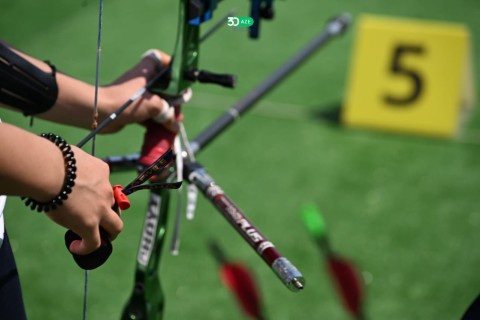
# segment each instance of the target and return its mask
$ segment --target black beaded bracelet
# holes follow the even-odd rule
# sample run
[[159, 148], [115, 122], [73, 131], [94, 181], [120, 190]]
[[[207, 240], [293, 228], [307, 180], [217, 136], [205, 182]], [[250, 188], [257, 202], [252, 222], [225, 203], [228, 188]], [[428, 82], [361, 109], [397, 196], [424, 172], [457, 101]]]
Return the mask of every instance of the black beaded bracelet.
[[76, 162], [73, 151], [68, 143], [61, 137], [52, 133], [42, 133], [41, 136], [49, 140], [57, 146], [62, 152], [65, 163], [65, 179], [60, 193], [49, 202], [40, 202], [28, 197], [21, 197], [21, 199], [25, 201], [25, 205], [30, 207], [33, 210], [40, 212], [48, 212], [55, 209], [59, 206], [63, 204], [64, 201], [68, 199], [68, 195], [72, 192], [72, 189], [75, 184], [76, 174]]

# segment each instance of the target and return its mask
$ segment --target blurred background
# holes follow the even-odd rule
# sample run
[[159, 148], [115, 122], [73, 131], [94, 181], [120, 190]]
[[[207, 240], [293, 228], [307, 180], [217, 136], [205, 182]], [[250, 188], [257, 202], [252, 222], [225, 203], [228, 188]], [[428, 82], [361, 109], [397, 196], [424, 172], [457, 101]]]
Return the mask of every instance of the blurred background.
[[[268, 319], [349, 319], [332, 285], [322, 257], [302, 222], [300, 209], [307, 203], [313, 203], [322, 211], [327, 224], [330, 241], [335, 250], [355, 262], [365, 289], [365, 311], [368, 319], [458, 319], [480, 291], [480, 210], [479, 206], [480, 116], [475, 109], [458, 138], [445, 140], [424, 137], [350, 129], [322, 117], [344, 105], [358, 19], [364, 13], [465, 24], [470, 30], [474, 65], [480, 65], [480, 51], [474, 48], [480, 41], [479, 19], [480, 3], [474, 0], [405, 0], [400, 2], [372, 1], [275, 1], [276, 17], [272, 22], [262, 22], [260, 40], [250, 41], [245, 33], [224, 27], [201, 46], [200, 67], [211, 71], [238, 74], [238, 86], [234, 91], [206, 85], [194, 85], [194, 98], [184, 109], [186, 129], [192, 138], [322, 31], [327, 21], [338, 13], [351, 12], [354, 21], [345, 34], [327, 45], [273, 91], [248, 114], [199, 155], [199, 160], [223, 189], [280, 251], [300, 269], [307, 281], [305, 291], [294, 294], [287, 290], [276, 277], [207, 201], [200, 197], [195, 220], [183, 222], [180, 255], [175, 257], [164, 251], [161, 272], [166, 299], [165, 319], [245, 319], [231, 295], [222, 285], [218, 277], [218, 267], [206, 244], [214, 236], [230, 258], [241, 261], [253, 271], [257, 280]], [[84, 274], [74, 263], [63, 244], [64, 230], [41, 215], [28, 211], [18, 199], [9, 198], [5, 214], [6, 223], [16, 255], [29, 319], [81, 319]], [[91, 0], [58, 1], [0, 0], [0, 30], [2, 39], [33, 56], [50, 61], [60, 70], [90, 83], [94, 82], [97, 33], [98, 3]], [[102, 84], [108, 84], [138, 61], [144, 50], [157, 47], [171, 54], [176, 38], [177, 3], [173, 1], [148, 0], [132, 1], [105, 1], [100, 79]], [[132, 208], [123, 214], [125, 229], [114, 244], [114, 253], [107, 263], [90, 274], [89, 319], [119, 319], [124, 304], [132, 290], [135, 259], [146, 205], [146, 193], [132, 194]], [[97, 156], [138, 152], [142, 141], [143, 128], [132, 126], [113, 136], [100, 136], [97, 142]], [[2, 109], [1, 119], [37, 133], [53, 130], [73, 144], [86, 135], [86, 131], [56, 125], [36, 119], [33, 128], [28, 128], [29, 119]], [[249, 1], [229, 0], [221, 3], [214, 17], [219, 18], [232, 8], [238, 8], [239, 15], [248, 16]], [[135, 176], [133, 172], [111, 174], [112, 183], [126, 184]]]

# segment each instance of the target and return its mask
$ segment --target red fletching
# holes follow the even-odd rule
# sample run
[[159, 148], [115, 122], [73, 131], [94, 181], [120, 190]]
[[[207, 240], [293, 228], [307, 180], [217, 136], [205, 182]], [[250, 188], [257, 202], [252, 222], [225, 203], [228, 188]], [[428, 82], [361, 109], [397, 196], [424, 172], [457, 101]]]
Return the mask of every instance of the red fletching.
[[259, 291], [258, 291], [253, 278], [248, 269], [240, 263], [223, 263], [220, 272], [223, 283], [232, 291], [245, 314], [255, 319], [262, 319], [262, 310]]
[[357, 318], [361, 319], [363, 315], [362, 305], [363, 295], [363, 291], [360, 277], [354, 266], [350, 262], [334, 256], [328, 257], [328, 268], [337, 289], [347, 310]]

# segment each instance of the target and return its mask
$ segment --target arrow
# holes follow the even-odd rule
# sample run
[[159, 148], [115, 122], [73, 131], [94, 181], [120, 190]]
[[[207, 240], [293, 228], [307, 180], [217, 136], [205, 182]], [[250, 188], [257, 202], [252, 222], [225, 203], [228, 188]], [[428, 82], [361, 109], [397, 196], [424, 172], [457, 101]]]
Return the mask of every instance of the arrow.
[[263, 315], [260, 293], [258, 289], [253, 276], [247, 266], [239, 262], [230, 261], [218, 244], [218, 243], [212, 240], [209, 244], [210, 250], [215, 259], [220, 266], [220, 277], [224, 285], [233, 293], [243, 312], [248, 316], [254, 319], [261, 320], [266, 319]]
[[339, 295], [346, 310], [357, 320], [365, 319], [363, 307], [363, 302], [364, 298], [362, 282], [357, 269], [352, 262], [336, 254], [332, 249], [327, 235], [325, 222], [319, 210], [313, 205], [305, 205], [302, 209], [302, 216], [304, 224], [326, 260], [326, 264], [332, 281]]

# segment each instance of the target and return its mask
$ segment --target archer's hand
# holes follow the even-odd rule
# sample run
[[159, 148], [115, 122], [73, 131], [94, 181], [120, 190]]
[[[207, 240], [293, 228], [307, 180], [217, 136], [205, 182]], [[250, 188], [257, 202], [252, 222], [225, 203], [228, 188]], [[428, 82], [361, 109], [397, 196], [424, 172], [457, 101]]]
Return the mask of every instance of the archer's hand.
[[[147, 50], [148, 54], [143, 56], [140, 62], [109, 85], [100, 87], [98, 93], [98, 123], [104, 120], [125, 103], [159, 73], [161, 69], [169, 67], [172, 58], [159, 50]], [[56, 77], [59, 93], [54, 105], [46, 112], [36, 115], [47, 120], [88, 129], [92, 128], [92, 118], [96, 91], [94, 86], [70, 76], [65, 73], [58, 71]], [[181, 118], [176, 111], [177, 117], [164, 117], [168, 104], [158, 96], [149, 92], [147, 92], [134, 102], [111, 123], [103, 132], [116, 132], [128, 124], [135, 123], [143, 123], [147, 120], [158, 116], [163, 119], [168, 119], [161, 123], [169, 130], [176, 133], [179, 127], [178, 122]], [[15, 52], [44, 72], [51, 72], [50, 65], [26, 54], [15, 50]]]
[[[108, 101], [107, 106], [110, 106], [104, 110], [100, 110], [100, 112], [107, 112], [100, 117], [106, 117], [130, 98], [136, 92], [143, 87], [160, 72], [160, 70], [168, 66], [171, 61], [171, 57], [159, 50], [149, 50], [142, 58], [138, 64], [121, 76], [110, 85], [101, 88], [99, 97], [104, 101]], [[157, 95], [147, 92], [118, 116], [118, 118], [109, 125], [104, 132], [115, 132], [119, 130], [124, 126], [131, 123], [141, 123], [147, 120], [166, 113], [169, 104]], [[175, 133], [179, 131], [179, 123], [181, 117], [170, 116], [162, 124], [169, 130]]]
[[83, 239], [72, 242], [69, 249], [72, 253], [84, 255], [94, 251], [100, 246], [101, 242], [99, 227], [101, 226], [109, 235], [110, 240], [114, 240], [123, 228], [123, 223], [118, 214], [111, 209], [115, 201], [111, 185], [109, 181], [109, 170], [108, 165], [99, 159], [91, 156], [80, 149], [72, 146], [77, 162], [77, 177], [73, 188], [67, 200], [56, 209], [47, 213], [50, 218], [58, 224], [70, 229]]

